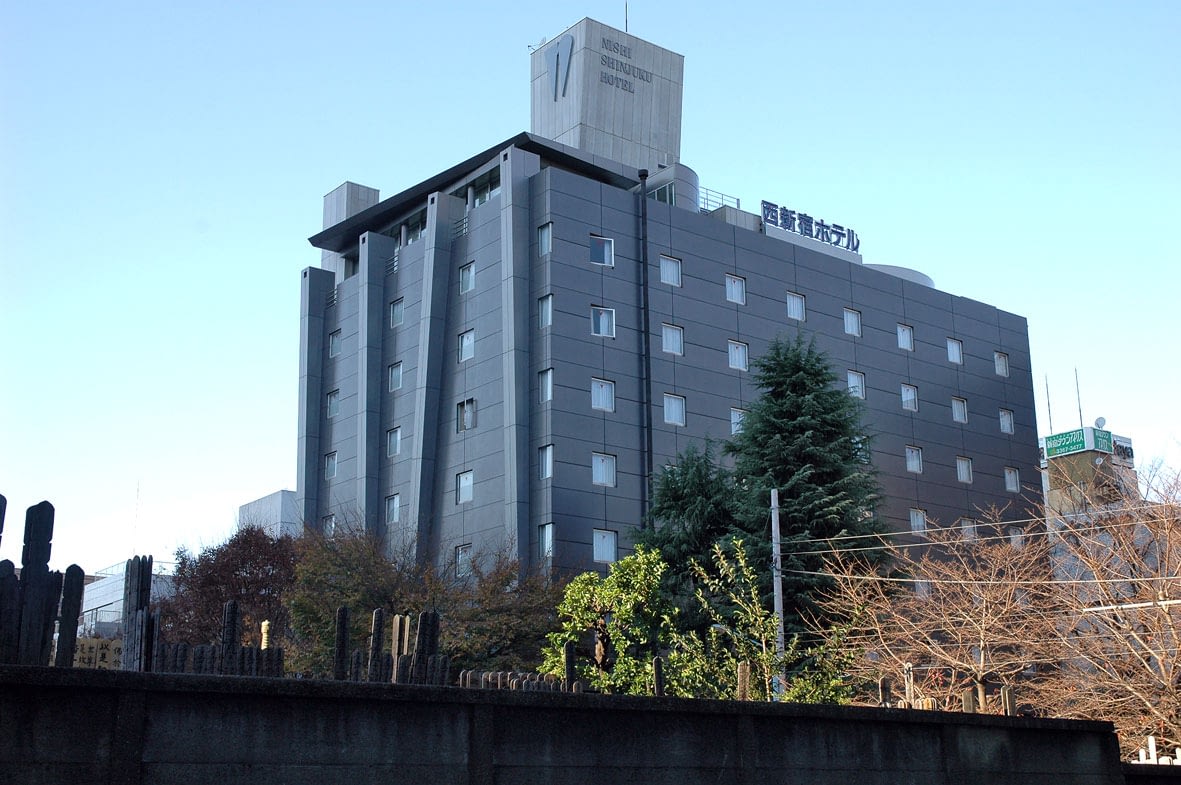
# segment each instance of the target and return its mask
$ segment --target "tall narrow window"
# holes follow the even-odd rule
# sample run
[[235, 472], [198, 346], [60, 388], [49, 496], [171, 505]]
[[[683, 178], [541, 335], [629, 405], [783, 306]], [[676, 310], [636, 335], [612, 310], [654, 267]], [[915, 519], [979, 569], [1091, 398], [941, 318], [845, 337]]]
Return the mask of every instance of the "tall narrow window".
[[456, 426], [457, 433], [458, 432], [474, 429], [475, 425], [476, 411], [476, 404], [474, 398], [470, 398], [457, 403]]
[[925, 535], [927, 528], [927, 520], [925, 510], [915, 508], [911, 508], [909, 512], [910, 526], [912, 532], [916, 534]]
[[614, 563], [617, 558], [617, 532], [609, 530], [594, 529], [593, 534], [593, 560], [598, 563]]
[[913, 473], [922, 473], [923, 469], [922, 456], [922, 450], [920, 447], [908, 445], [905, 449], [906, 465], [906, 471]]
[[553, 445], [545, 445], [539, 448], [538, 456], [539, 468], [539, 479], [550, 479], [553, 475]]
[[1014, 434], [1014, 415], [1013, 411], [1005, 409], [999, 409], [999, 424], [1001, 432], [1007, 434]]
[[977, 523], [975, 519], [963, 517], [958, 520], [962, 536], [966, 540], [974, 540], [977, 536]]
[[1023, 530], [1016, 526], [1011, 526], [1008, 530], [1010, 544], [1014, 549], [1019, 550], [1023, 548], [1025, 539]]
[[469, 330], [459, 334], [458, 353], [458, 362], [464, 362], [470, 360], [474, 357], [474, 343], [475, 339], [474, 330]]
[[847, 389], [850, 395], [854, 397], [863, 399], [866, 397], [865, 378], [864, 373], [852, 370], [847, 370]]
[[1013, 467], [1004, 467], [1004, 477], [1005, 489], [1007, 492], [1014, 493], [1020, 492], [1020, 479], [1018, 469]]
[[539, 329], [544, 329], [552, 326], [553, 308], [553, 295], [549, 294], [538, 299], [538, 319]]
[[400, 520], [400, 494], [395, 494], [385, 498], [385, 520], [387, 525], [397, 524]]
[[455, 547], [455, 572], [457, 578], [463, 578], [471, 575], [472, 571], [472, 544], [465, 544]]
[[455, 492], [456, 504], [471, 502], [473, 498], [474, 484], [474, 476], [471, 470], [456, 474], [456, 488]]
[[464, 294], [472, 291], [475, 287], [475, 275], [474, 262], [472, 262], [459, 268], [459, 294]]
[[957, 476], [957, 480], [962, 483], [970, 484], [973, 480], [972, 463], [972, 459], [964, 456], [957, 456], [956, 460]]
[[683, 355], [684, 347], [684, 343], [683, 328], [679, 326], [670, 324], [662, 324], [662, 351], [677, 355]]
[[736, 341], [728, 341], [728, 363], [730, 368], [744, 371], [748, 370], [748, 344]]
[[544, 563], [548, 563], [553, 557], [553, 523], [542, 524], [538, 528], [538, 555], [540, 560]]
[[538, 252], [539, 256], [544, 256], [552, 252], [552, 222], [548, 222], [538, 227]]
[[901, 400], [903, 409], [909, 411], [918, 411], [918, 391], [916, 386], [905, 384], [901, 384]]
[[399, 298], [389, 304], [389, 323], [391, 328], [399, 326], [403, 324], [404, 316], [404, 298]]
[[591, 235], [589, 244], [590, 260], [593, 264], [605, 266], [614, 266], [613, 243], [613, 239], [594, 235]]
[[611, 412], [615, 410], [615, 385], [613, 381], [602, 379], [592, 378], [591, 383], [591, 408], [597, 410]]
[[392, 392], [398, 390], [402, 387], [402, 363], [398, 362], [388, 366], [388, 390]]
[[897, 326], [897, 334], [898, 348], [908, 351], [914, 351], [914, 339], [913, 326], [900, 323]]
[[730, 408], [730, 428], [732, 436], [738, 434], [742, 429], [744, 419], [747, 411], [739, 408]]
[[334, 390], [327, 393], [326, 400], [327, 416], [330, 418], [340, 415], [340, 395], [339, 390]]
[[592, 482], [594, 485], [607, 486], [616, 486], [616, 456], [610, 454], [596, 453], [592, 453]]
[[947, 349], [948, 361], [955, 364], [963, 364], [963, 348], [962, 341], [949, 337], [947, 340]]
[[539, 403], [543, 403], [551, 401], [553, 397], [553, 369], [546, 369], [539, 372], [538, 377], [538, 397]]
[[321, 518], [321, 530], [324, 535], [332, 538], [336, 532], [336, 518], [335, 514], [330, 514]]
[[326, 479], [334, 479], [337, 473], [337, 452], [332, 452], [325, 455], [324, 464], [324, 475]]
[[961, 423], [966, 423], [968, 418], [967, 402], [965, 398], [952, 397], [952, 417], [954, 422]]
[[386, 431], [387, 439], [387, 457], [392, 457], [400, 454], [401, 431], [401, 427], [396, 427]]
[[844, 333], [858, 337], [862, 336], [861, 317], [861, 312], [853, 309], [846, 308], [843, 312], [844, 314]]
[[661, 283], [677, 287], [682, 286], [682, 263], [680, 259], [660, 254], [660, 277]]
[[725, 274], [725, 288], [727, 301], [742, 305], [746, 304], [746, 279], [737, 275]]
[[804, 321], [806, 317], [806, 305], [805, 296], [801, 294], [789, 291], [786, 296], [787, 312], [787, 318], [798, 321]]
[[336, 330], [329, 334], [329, 357], [336, 357], [341, 353], [342, 347], [342, 330]]
[[1009, 377], [1009, 357], [1007, 353], [996, 351], [994, 353], [994, 365], [996, 375], [1003, 377]]
[[615, 313], [614, 309], [597, 306], [592, 306], [591, 311], [592, 335], [603, 337], [615, 338]]
[[686, 401], [684, 397], [677, 395], [665, 393], [664, 396], [664, 423], [679, 426], [684, 426], [686, 422]]

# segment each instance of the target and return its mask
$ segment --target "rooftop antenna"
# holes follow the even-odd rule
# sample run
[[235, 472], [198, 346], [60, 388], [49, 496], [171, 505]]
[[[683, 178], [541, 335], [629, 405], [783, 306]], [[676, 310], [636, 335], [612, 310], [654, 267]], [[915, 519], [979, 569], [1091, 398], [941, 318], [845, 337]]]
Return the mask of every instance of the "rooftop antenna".
[[532, 52], [537, 50], [544, 46], [547, 40], [546, 36], [543, 35], [537, 45], [527, 45], [527, 48]]
[[1047, 404], [1047, 411], [1049, 422], [1049, 431], [1052, 435], [1054, 432], [1052, 421], [1052, 408], [1050, 398], [1050, 391], [1048, 379], [1048, 372], [1045, 377], [1046, 394]]
[[1076, 398], [1078, 402], [1078, 407], [1080, 422], [1080, 428], [1085, 427], [1083, 419], [1081, 403], [1081, 393], [1079, 383], [1077, 365], [1074, 370], [1075, 371], [1076, 391]]
[[625, 32], [628, 32], [628, 4], [625, 0]]

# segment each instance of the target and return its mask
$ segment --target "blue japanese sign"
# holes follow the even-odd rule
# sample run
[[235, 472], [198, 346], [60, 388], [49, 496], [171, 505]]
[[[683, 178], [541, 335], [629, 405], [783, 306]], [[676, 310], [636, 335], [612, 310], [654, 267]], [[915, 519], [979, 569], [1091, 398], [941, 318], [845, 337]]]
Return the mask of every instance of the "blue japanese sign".
[[820, 219], [816, 219], [805, 213], [792, 210], [766, 201], [762, 201], [762, 217], [765, 224], [770, 225], [841, 248], [855, 252], [859, 251], [860, 239], [854, 230], [837, 224], [830, 224]]

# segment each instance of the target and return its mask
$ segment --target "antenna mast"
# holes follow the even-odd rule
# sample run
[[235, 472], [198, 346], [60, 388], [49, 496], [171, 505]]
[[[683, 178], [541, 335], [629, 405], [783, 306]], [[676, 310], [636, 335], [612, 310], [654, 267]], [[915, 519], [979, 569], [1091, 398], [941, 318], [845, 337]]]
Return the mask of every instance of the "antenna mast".
[[1050, 397], [1050, 391], [1048, 379], [1048, 372], [1045, 376], [1046, 395], [1047, 403], [1047, 411], [1049, 422], [1049, 431], [1052, 435], [1054, 432], [1052, 422], [1052, 409]]
[[1076, 388], [1076, 398], [1078, 403], [1078, 407], [1080, 422], [1080, 428], [1085, 427], [1083, 419], [1081, 403], [1081, 393], [1079, 383], [1077, 365], [1074, 370], [1075, 374]]

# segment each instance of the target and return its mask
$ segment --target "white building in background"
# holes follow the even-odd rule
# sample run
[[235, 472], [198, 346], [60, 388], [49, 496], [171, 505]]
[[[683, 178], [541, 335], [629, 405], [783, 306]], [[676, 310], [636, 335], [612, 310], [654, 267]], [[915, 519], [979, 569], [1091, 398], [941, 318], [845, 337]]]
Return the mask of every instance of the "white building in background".
[[240, 506], [238, 516], [238, 530], [250, 527], [261, 528], [271, 537], [277, 539], [284, 536], [299, 537], [303, 532], [303, 526], [296, 503], [296, 493], [289, 490], [281, 490]]

